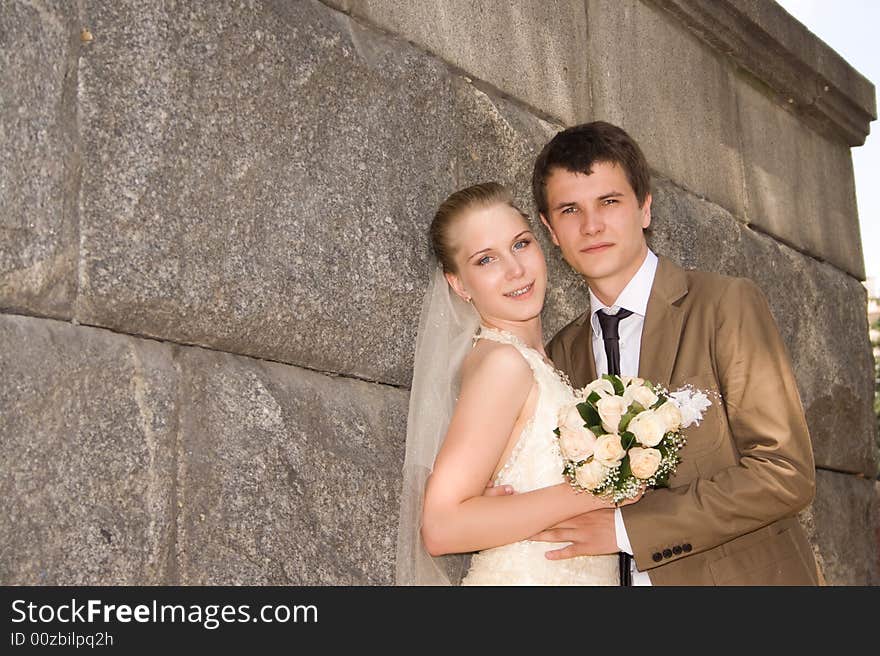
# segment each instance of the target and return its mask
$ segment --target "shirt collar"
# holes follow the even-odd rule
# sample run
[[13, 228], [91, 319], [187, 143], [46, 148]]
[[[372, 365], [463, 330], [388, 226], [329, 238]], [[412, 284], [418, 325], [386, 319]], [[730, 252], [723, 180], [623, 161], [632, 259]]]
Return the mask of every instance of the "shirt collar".
[[646, 312], [648, 302], [658, 263], [658, 257], [649, 249], [644, 261], [636, 273], [630, 280], [612, 305], [607, 306], [589, 289], [591, 320], [594, 334], [601, 334], [596, 312], [605, 309], [611, 309], [613, 314], [619, 308], [627, 309], [634, 313], [644, 317]]

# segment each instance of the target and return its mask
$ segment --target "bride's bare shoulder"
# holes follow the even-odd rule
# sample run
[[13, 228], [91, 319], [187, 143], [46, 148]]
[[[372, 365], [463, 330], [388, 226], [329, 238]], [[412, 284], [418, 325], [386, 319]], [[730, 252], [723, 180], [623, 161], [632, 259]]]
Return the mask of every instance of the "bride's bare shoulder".
[[467, 381], [479, 378], [490, 377], [494, 379], [508, 377], [514, 381], [530, 381], [532, 377], [531, 368], [517, 348], [510, 344], [483, 339], [479, 339], [463, 361], [461, 369], [461, 379], [463, 386]]

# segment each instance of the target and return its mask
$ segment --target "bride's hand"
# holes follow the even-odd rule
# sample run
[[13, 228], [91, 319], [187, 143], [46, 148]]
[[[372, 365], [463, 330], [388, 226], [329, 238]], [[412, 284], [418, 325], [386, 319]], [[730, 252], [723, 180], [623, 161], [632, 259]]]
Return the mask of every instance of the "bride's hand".
[[514, 490], [512, 486], [509, 485], [495, 486], [491, 480], [484, 490], [483, 495], [489, 497], [504, 496], [514, 494]]

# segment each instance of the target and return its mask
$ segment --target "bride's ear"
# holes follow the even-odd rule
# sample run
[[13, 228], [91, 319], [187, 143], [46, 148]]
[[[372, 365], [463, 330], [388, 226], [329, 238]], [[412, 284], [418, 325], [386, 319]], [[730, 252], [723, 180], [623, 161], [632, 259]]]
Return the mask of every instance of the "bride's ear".
[[464, 288], [459, 278], [456, 274], [449, 272], [443, 272], [446, 279], [453, 290], [460, 298], [466, 302], [471, 302], [471, 297]]

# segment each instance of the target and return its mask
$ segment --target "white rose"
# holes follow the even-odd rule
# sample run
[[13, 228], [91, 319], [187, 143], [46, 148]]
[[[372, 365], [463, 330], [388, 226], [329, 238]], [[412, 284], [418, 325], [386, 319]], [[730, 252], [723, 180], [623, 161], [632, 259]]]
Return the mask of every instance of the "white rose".
[[667, 401], [654, 411], [665, 423], [667, 432], [676, 431], [681, 427], [682, 421], [682, 414], [678, 407], [671, 401]]
[[628, 405], [634, 401], [639, 403], [644, 408], [650, 408], [658, 399], [657, 395], [646, 385], [633, 385], [626, 389], [623, 396]]
[[584, 422], [575, 404], [561, 408], [558, 415], [559, 429], [559, 444], [563, 457], [576, 462], [591, 456], [596, 442], [596, 437], [589, 429], [584, 426]]
[[603, 427], [610, 433], [617, 433], [621, 417], [626, 411], [627, 405], [623, 398], [618, 396], [608, 396], [599, 400], [596, 405]]
[[633, 418], [628, 425], [627, 430], [633, 433], [640, 444], [650, 447], [656, 446], [663, 438], [666, 432], [667, 423], [652, 410], [646, 410]]
[[640, 377], [634, 376], [624, 376], [620, 376], [620, 377], [625, 387], [636, 386], [644, 384], [644, 379]]
[[564, 427], [570, 430], [580, 429], [585, 423], [577, 408], [577, 404], [574, 403], [569, 405], [561, 407], [558, 412], [557, 418], [560, 431]]
[[577, 468], [575, 478], [578, 485], [589, 490], [593, 490], [599, 486], [604, 480], [608, 472], [608, 468], [595, 459], [590, 462], [584, 464]]
[[564, 426], [560, 428], [560, 441], [559, 443], [562, 454], [565, 459], [577, 462], [583, 460], [593, 454], [596, 441], [596, 437], [588, 428], [584, 427], [573, 430]]
[[584, 399], [587, 399], [593, 391], [597, 392], [600, 396], [613, 396], [615, 392], [613, 385], [608, 379], [600, 378], [593, 381], [583, 388], [582, 393]]
[[626, 451], [623, 449], [619, 435], [613, 434], [607, 434], [599, 437], [596, 443], [594, 453], [594, 458], [599, 461], [608, 468], [612, 468], [617, 466], [626, 454]]
[[659, 450], [652, 448], [633, 447], [629, 451], [630, 467], [634, 476], [640, 479], [648, 479], [657, 472], [661, 459], [661, 454]]

